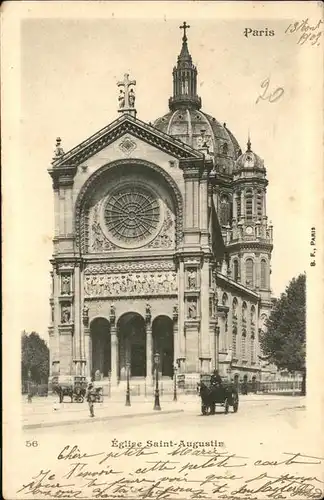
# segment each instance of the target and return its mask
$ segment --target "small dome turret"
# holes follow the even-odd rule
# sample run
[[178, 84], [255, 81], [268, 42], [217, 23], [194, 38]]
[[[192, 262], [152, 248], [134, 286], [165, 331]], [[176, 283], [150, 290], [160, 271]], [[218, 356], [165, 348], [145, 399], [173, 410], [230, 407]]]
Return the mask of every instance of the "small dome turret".
[[236, 161], [235, 166], [235, 170], [246, 169], [252, 169], [265, 170], [264, 163], [264, 161], [257, 154], [252, 151], [250, 137], [248, 139], [246, 152], [242, 154], [239, 157]]

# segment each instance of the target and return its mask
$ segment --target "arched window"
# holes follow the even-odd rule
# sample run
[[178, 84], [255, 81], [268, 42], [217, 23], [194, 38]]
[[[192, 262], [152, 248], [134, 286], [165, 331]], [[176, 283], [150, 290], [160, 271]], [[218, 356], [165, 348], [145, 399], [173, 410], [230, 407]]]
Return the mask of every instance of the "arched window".
[[232, 306], [232, 310], [233, 318], [237, 318], [237, 314], [238, 302], [235, 296], [233, 299]]
[[254, 285], [254, 263], [252, 259], [250, 258], [249, 257], [246, 261], [245, 265], [246, 273], [246, 285], [250, 287], [253, 287]]
[[261, 289], [266, 289], [267, 287], [267, 264], [266, 260], [262, 259], [261, 262]]
[[262, 218], [263, 212], [263, 194], [261, 190], [258, 190], [257, 193], [256, 206], [257, 204], [257, 218], [260, 219]]
[[242, 320], [245, 324], [247, 320], [247, 306], [246, 302], [243, 302], [242, 307]]
[[246, 329], [243, 329], [242, 333], [241, 344], [241, 350], [242, 360], [246, 360]]
[[255, 325], [255, 320], [256, 314], [255, 307], [253, 304], [251, 307], [250, 316], [251, 322], [251, 326], [254, 325]]
[[241, 216], [242, 207], [241, 206], [241, 194], [239, 191], [236, 195], [236, 200], [237, 214], [237, 218], [240, 218]]
[[253, 198], [253, 194], [252, 189], [247, 189], [245, 193], [245, 213], [246, 219], [250, 220], [252, 219], [253, 211], [253, 204], [252, 200]]
[[238, 281], [239, 277], [239, 267], [238, 260], [234, 260], [233, 265], [233, 277], [235, 281]]
[[233, 327], [232, 336], [232, 353], [234, 358], [236, 358], [237, 354], [237, 326]]
[[222, 147], [222, 153], [223, 155], [227, 155], [228, 153], [228, 144], [226, 143], [224, 143]]
[[251, 335], [250, 342], [250, 351], [251, 359], [251, 363], [254, 363], [255, 361], [255, 340], [254, 335]]
[[224, 195], [221, 199], [220, 210], [220, 220], [222, 225], [226, 225], [229, 223], [230, 219], [230, 204], [228, 196]]
[[225, 293], [223, 293], [222, 300], [222, 305], [226, 306], [228, 303], [228, 295]]

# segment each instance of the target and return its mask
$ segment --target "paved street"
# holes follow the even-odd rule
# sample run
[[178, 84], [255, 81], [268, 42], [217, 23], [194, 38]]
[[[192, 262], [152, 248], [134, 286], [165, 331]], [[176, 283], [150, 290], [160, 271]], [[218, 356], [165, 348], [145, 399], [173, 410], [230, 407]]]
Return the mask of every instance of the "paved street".
[[[259, 442], [280, 438], [281, 433], [288, 434], [302, 424], [305, 417], [305, 398], [301, 397], [279, 396], [264, 396], [250, 395], [241, 396], [239, 410], [235, 415], [231, 409], [228, 415], [224, 415], [222, 406], [217, 408], [217, 414], [213, 416], [202, 416], [200, 412], [200, 398], [193, 396], [179, 398], [179, 402], [165, 401], [161, 400], [162, 413], [153, 411], [153, 401], [141, 401], [134, 398], [130, 408], [125, 407], [122, 401], [107, 401], [104, 406], [96, 405], [96, 417], [92, 419], [88, 418], [87, 405], [67, 404], [54, 415], [52, 405], [45, 402], [35, 403], [34, 411], [42, 412], [42, 419], [54, 421], [62, 419], [79, 420], [76, 424], [65, 425], [25, 430], [25, 432], [40, 435], [81, 435], [86, 436], [95, 434], [99, 436], [117, 434], [119, 439], [127, 438], [130, 434], [147, 438], [148, 429], [156, 436], [171, 439], [178, 437], [179, 433], [179, 422], [181, 426], [181, 434], [184, 439], [192, 439], [194, 434], [195, 439], [206, 439], [206, 435], [222, 441], [233, 442], [237, 437], [241, 440], [248, 439], [251, 435], [260, 437]], [[29, 414], [29, 421], [35, 420]], [[31, 413], [31, 404], [27, 409]], [[25, 424], [28, 418], [25, 412]], [[104, 414], [110, 418], [105, 420]], [[122, 417], [127, 414], [127, 418]]]

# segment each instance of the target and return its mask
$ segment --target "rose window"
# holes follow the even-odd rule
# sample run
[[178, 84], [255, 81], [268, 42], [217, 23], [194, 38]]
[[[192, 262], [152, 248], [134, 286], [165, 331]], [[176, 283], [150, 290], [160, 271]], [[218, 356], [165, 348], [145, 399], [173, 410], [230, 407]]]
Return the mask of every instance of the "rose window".
[[106, 227], [110, 238], [119, 243], [133, 246], [137, 242], [142, 242], [155, 236], [157, 232], [161, 217], [159, 200], [155, 194], [150, 190], [133, 184], [126, 187], [120, 188], [112, 193], [108, 198], [105, 204], [104, 211], [104, 218]]

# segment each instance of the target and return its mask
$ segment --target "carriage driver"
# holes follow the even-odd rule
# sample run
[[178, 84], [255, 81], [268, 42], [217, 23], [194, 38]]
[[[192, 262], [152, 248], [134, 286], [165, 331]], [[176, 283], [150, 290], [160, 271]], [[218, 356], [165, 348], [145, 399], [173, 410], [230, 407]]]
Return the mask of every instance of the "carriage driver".
[[211, 377], [211, 384], [212, 386], [221, 385], [222, 383], [222, 379], [219, 374], [218, 372], [219, 371], [215, 369]]

